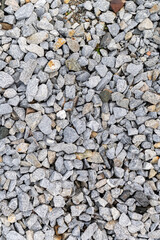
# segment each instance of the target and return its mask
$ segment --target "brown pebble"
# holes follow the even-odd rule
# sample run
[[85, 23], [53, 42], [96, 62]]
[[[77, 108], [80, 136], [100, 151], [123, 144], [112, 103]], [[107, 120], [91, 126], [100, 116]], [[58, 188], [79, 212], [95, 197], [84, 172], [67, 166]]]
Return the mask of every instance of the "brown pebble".
[[0, 23], [2, 25], [2, 29], [5, 30], [9, 30], [13, 28], [13, 25], [7, 23], [1, 22]]
[[116, 13], [124, 6], [125, 0], [112, 0], [110, 4], [112, 10]]

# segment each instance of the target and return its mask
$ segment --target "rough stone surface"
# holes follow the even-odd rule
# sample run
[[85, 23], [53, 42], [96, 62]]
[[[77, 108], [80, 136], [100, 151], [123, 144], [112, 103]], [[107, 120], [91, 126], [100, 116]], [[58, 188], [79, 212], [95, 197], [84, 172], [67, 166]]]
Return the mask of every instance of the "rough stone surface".
[[7, 88], [13, 84], [14, 83], [14, 79], [12, 78], [13, 77], [8, 74], [2, 71], [0, 71], [0, 87], [3, 88]]
[[64, 142], [69, 143], [74, 143], [79, 137], [75, 130], [74, 129], [70, 127], [66, 127], [64, 130], [64, 140], [63, 138]]
[[0, 6], [0, 240], [92, 240], [112, 240], [159, 239], [160, 187], [160, 54], [159, 48], [160, 42], [160, 4], [159, 0], [146, 1], [140, 0], [2, 0]]

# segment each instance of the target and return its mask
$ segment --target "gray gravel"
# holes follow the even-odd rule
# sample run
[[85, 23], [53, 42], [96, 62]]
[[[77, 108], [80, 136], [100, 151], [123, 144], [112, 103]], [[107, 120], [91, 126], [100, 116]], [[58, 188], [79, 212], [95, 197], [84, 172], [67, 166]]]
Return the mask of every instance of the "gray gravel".
[[0, 240], [129, 240], [160, 239], [160, 97], [160, 0], [131, 0], [127, 1], [103, 0], [32, 0], [28, 1], [6, 0], [0, 6]]

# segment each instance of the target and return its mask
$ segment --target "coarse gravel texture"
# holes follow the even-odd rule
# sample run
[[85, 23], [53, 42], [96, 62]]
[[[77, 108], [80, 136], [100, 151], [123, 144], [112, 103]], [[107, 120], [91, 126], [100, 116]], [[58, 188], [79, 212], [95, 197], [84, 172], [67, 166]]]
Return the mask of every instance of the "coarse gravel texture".
[[9, 0], [1, 1], [0, 12], [0, 240], [133, 240], [149, 240], [160, 239], [160, 55], [160, 0], [154, 0]]

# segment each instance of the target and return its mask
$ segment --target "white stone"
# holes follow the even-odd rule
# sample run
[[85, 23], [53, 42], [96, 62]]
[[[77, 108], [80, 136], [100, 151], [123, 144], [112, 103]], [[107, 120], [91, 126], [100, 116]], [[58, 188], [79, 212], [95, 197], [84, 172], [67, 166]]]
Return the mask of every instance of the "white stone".
[[58, 71], [61, 66], [61, 65], [60, 61], [52, 59], [53, 60], [50, 60], [46, 66], [44, 71], [48, 73], [52, 73], [53, 72]]

